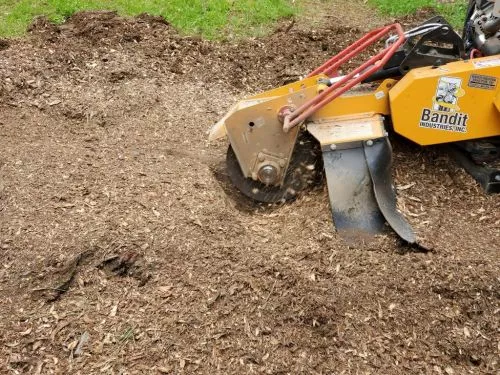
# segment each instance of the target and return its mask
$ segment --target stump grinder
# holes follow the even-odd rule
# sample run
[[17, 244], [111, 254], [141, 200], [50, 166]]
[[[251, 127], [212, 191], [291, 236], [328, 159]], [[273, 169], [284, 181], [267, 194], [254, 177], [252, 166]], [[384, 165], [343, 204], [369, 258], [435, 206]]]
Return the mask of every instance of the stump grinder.
[[[448, 144], [459, 163], [489, 192], [500, 192], [500, 173], [498, 161], [500, 153], [500, 93], [498, 87], [500, 72], [500, 0], [470, 0], [463, 35], [459, 36], [441, 16], [434, 17], [414, 29], [404, 32], [399, 24], [388, 25], [370, 32], [300, 80], [241, 100], [209, 132], [210, 141], [226, 136], [230, 143], [226, 160], [228, 174], [233, 184], [245, 195], [257, 201], [270, 203], [290, 200], [326, 176], [327, 186], [334, 224], [339, 234], [350, 244], [366, 241], [383, 230], [387, 223], [406, 243], [415, 244], [416, 237], [410, 225], [398, 210], [396, 194], [391, 175], [392, 153], [387, 131], [392, 131], [421, 146]], [[347, 72], [341, 73], [341, 68], [368, 49], [377, 51], [373, 56]]]

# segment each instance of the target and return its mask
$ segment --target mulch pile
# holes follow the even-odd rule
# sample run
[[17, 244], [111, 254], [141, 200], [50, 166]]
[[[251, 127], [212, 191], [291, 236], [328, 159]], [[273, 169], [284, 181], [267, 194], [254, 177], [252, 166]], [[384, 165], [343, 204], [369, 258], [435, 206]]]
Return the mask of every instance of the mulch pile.
[[391, 232], [360, 248], [348, 248], [333, 230], [325, 185], [321, 186], [290, 203], [278, 206], [255, 206], [230, 190], [223, 169], [226, 142], [208, 145], [205, 132], [240, 97], [297, 79], [360, 36], [363, 31], [333, 23], [312, 31], [285, 22], [271, 36], [243, 41], [211, 42], [178, 34], [164, 19], [144, 15], [126, 20], [108, 12], [75, 14], [60, 27], [39, 18], [32, 24], [28, 38], [0, 42], [0, 273], [0, 359], [6, 373], [52, 374], [175, 374], [179, 373], [368, 374], [497, 374], [499, 370], [500, 226], [500, 196], [488, 196], [438, 147], [422, 149], [395, 137], [394, 179], [399, 189], [399, 205], [430, 252], [417, 252], [401, 245]]

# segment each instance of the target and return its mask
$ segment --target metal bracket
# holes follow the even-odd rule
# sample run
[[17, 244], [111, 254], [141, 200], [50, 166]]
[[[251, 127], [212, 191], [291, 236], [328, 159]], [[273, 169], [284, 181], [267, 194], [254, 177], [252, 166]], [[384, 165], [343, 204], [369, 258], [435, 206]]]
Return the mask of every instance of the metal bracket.
[[413, 38], [408, 39], [406, 43], [401, 49], [407, 50], [406, 56], [400, 65], [400, 70], [402, 74], [406, 74], [411, 69], [424, 66], [439, 66], [450, 62], [457, 61], [465, 56], [464, 44], [461, 38], [445, 20], [439, 16], [432, 18], [424, 23], [442, 23], [441, 27], [424, 34], [415, 42]]

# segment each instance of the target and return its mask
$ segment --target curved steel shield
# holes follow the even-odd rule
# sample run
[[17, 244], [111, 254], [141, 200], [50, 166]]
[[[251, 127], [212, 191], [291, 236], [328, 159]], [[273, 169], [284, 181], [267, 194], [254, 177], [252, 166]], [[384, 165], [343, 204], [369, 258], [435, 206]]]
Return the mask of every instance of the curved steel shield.
[[373, 189], [378, 206], [384, 217], [393, 230], [405, 241], [411, 244], [416, 243], [416, 237], [410, 225], [397, 209], [396, 204], [396, 196], [392, 181], [391, 166], [392, 168], [392, 149], [387, 137], [365, 142], [364, 143], [364, 153], [366, 158], [366, 162], [371, 178], [373, 185]]
[[339, 150], [323, 151], [324, 168], [327, 179], [328, 190], [333, 219], [336, 228], [340, 235], [350, 244], [354, 244], [370, 240], [374, 235], [382, 232], [385, 221], [378, 207], [373, 191], [370, 175], [366, 163], [362, 145], [360, 141], [358, 147]]

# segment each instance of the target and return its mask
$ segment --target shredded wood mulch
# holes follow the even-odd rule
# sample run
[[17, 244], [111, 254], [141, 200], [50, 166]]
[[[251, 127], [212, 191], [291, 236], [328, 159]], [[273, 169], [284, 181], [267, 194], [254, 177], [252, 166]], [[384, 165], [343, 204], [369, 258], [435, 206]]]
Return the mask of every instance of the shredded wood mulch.
[[27, 38], [1, 43], [0, 54], [0, 328], [0, 364], [3, 373], [20, 374], [240, 374], [245, 373], [304, 374], [498, 374], [500, 347], [500, 196], [489, 196], [438, 147], [424, 149], [394, 137], [394, 176], [399, 192], [399, 205], [414, 227], [427, 253], [404, 247], [390, 231], [364, 247], [348, 249], [333, 229], [324, 185], [286, 205], [266, 207], [252, 205], [230, 188], [223, 166], [227, 143], [207, 144], [206, 131], [238, 98], [300, 77], [362, 34], [361, 30], [342, 26], [336, 19], [316, 30], [304, 30], [294, 24], [262, 39], [214, 43], [180, 35], [162, 19], [146, 16], [124, 20], [111, 13], [79, 13], [58, 27], [39, 18]]

